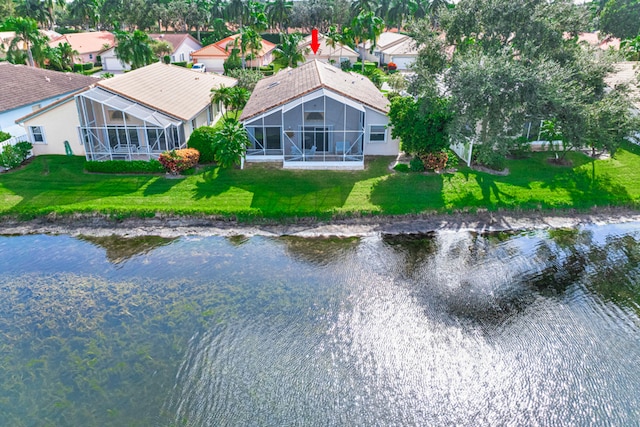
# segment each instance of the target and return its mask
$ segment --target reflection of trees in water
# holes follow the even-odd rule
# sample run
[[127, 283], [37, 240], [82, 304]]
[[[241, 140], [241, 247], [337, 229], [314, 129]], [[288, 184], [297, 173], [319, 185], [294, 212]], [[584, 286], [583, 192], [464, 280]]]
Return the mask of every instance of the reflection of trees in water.
[[95, 236], [80, 236], [79, 239], [88, 242], [105, 249], [107, 259], [114, 264], [119, 264], [126, 261], [131, 258], [138, 255], [146, 254], [160, 247], [168, 245], [173, 242], [177, 238], [167, 238], [155, 236], [122, 237], [115, 234], [110, 236], [97, 237]]
[[347, 254], [354, 251], [360, 243], [360, 238], [356, 237], [317, 237], [313, 238], [289, 236], [285, 236], [277, 239], [277, 241], [284, 243], [287, 254], [298, 261], [322, 266], [330, 264], [339, 260]]
[[549, 230], [550, 240], [541, 242], [538, 248], [538, 256], [548, 258], [548, 266], [531, 280], [531, 284], [543, 294], [563, 294], [575, 284], [580, 284], [588, 290], [597, 294], [605, 301], [610, 301], [622, 307], [631, 307], [640, 315], [640, 239], [632, 234], [607, 236], [604, 244], [594, 241], [594, 233], [588, 230], [569, 229]]
[[403, 268], [399, 269], [408, 277], [412, 277], [415, 272], [419, 270], [430, 257], [434, 255], [438, 248], [436, 232], [428, 232], [430, 233], [416, 234], [388, 235], [382, 235], [382, 242], [397, 255], [397, 264]]

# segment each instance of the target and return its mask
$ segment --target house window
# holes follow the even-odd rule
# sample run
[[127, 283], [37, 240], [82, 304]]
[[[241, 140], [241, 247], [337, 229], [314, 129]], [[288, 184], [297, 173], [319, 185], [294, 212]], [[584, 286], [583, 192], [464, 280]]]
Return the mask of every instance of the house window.
[[37, 144], [46, 144], [46, 141], [44, 135], [44, 131], [43, 127], [39, 126], [30, 126], [29, 129], [31, 137], [32, 143]]
[[324, 119], [324, 112], [313, 111], [305, 113], [305, 121], [323, 121]]
[[369, 142], [374, 143], [386, 143], [386, 125], [370, 125], [369, 130]]
[[93, 54], [89, 54], [89, 59], [93, 59]]
[[257, 143], [255, 148], [261, 148], [269, 150], [277, 150], [281, 149], [281, 128], [273, 126], [274, 127], [258, 127], [254, 128], [254, 137]]
[[117, 121], [122, 122], [125, 120], [129, 120], [130, 116], [122, 111], [118, 110], [109, 110], [109, 116], [111, 121]]
[[191, 119], [191, 124], [192, 130], [195, 130], [197, 127], [197, 123], [195, 117], [192, 121]]

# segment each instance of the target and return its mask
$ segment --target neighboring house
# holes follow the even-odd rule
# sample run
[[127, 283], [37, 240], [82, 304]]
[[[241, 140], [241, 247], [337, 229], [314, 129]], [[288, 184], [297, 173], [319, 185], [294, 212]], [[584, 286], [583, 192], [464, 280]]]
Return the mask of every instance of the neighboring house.
[[[602, 39], [600, 32], [596, 31], [597, 32], [586, 32], [578, 34], [578, 42], [583, 42], [593, 47], [605, 50], [613, 49], [614, 50], [619, 50], [621, 41], [619, 38], [614, 37], [610, 35], [605, 35]], [[567, 32], [564, 35], [565, 38], [569, 38], [570, 36]]]
[[[224, 73], [223, 63], [226, 61], [235, 45], [239, 50], [240, 34], [235, 34], [213, 44], [206, 46], [201, 49], [196, 51], [191, 54], [192, 61], [195, 63], [204, 63], [208, 71], [214, 71], [218, 73]], [[255, 53], [255, 57], [251, 59], [247, 59], [245, 63], [246, 67], [257, 67], [269, 65], [273, 60], [272, 54], [276, 47], [276, 45], [263, 39], [261, 43], [261, 49]], [[245, 52], [245, 55], [249, 55], [249, 52]]]
[[[2, 31], [0, 34], [0, 58], [6, 57], [6, 52], [9, 48], [12, 41], [15, 37], [15, 32], [11, 31]], [[41, 29], [37, 31], [39, 31], [41, 35], [46, 37], [50, 40], [54, 39], [61, 36], [60, 34], [51, 30], [47, 30]], [[19, 49], [24, 50], [24, 44], [25, 43], [21, 42], [17, 44]]]
[[383, 32], [379, 37], [372, 53], [370, 51], [371, 46], [370, 42], [366, 43], [364, 50], [359, 48], [360, 53], [364, 56], [366, 60], [376, 62], [379, 64], [387, 64], [394, 61], [398, 70], [406, 70], [410, 69], [411, 64], [415, 62], [419, 52], [414, 39], [406, 35], [393, 32]]
[[246, 156], [246, 161], [282, 161], [285, 168], [346, 169], [364, 169], [364, 155], [396, 155], [399, 151], [398, 141], [391, 139], [388, 124], [389, 101], [367, 78], [359, 74], [344, 72], [336, 67], [313, 60], [297, 68], [281, 70], [277, 75], [260, 80], [244, 109], [240, 120], [246, 128], [251, 143]]
[[160, 63], [156, 63], [98, 82], [95, 86], [76, 95], [73, 103], [66, 99], [48, 108], [42, 109], [20, 119], [21, 123], [30, 128], [39, 128], [50, 153], [65, 153], [64, 140], [68, 142], [74, 154], [86, 156], [87, 160], [139, 159], [144, 160], [158, 157], [161, 152], [185, 147], [190, 134], [198, 127], [215, 123], [222, 115], [221, 106], [210, 104], [210, 89], [222, 86], [233, 86], [238, 82], [234, 79], [220, 75], [198, 73], [182, 67]]
[[74, 59], [75, 63], [96, 63], [98, 57], [105, 51], [115, 45], [115, 35], [106, 31], [99, 31], [97, 32], [71, 33], [62, 35], [50, 41], [49, 44], [52, 48], [64, 43], [68, 43], [78, 53]]
[[15, 65], [5, 62], [0, 62], [0, 130], [7, 132], [14, 136], [23, 136], [26, 132], [24, 128], [16, 124], [17, 119], [33, 111], [37, 110], [79, 90], [97, 82], [96, 78], [79, 74], [67, 73], [31, 67], [23, 65]]
[[317, 52], [314, 54], [311, 48], [312, 35], [310, 35], [304, 38], [299, 45], [300, 48], [305, 49], [304, 54], [307, 61], [316, 59], [324, 63], [331, 63], [339, 67], [342, 62], [348, 61], [352, 64], [358, 61], [359, 54], [348, 46], [338, 43], [336, 44], [335, 48], [328, 46], [326, 36], [319, 33], [318, 38], [319, 46]]
[[[615, 64], [616, 71], [605, 78], [605, 81], [609, 87], [613, 88], [618, 85], [623, 84], [627, 85], [629, 89], [629, 94], [632, 100], [632, 114], [637, 117], [640, 116], [640, 82], [639, 78], [640, 68], [640, 63], [635, 61], [625, 61]], [[638, 128], [630, 139], [632, 143], [640, 144], [640, 128]]]
[[[190, 54], [193, 52], [202, 48], [201, 44], [193, 37], [188, 34], [149, 34], [150, 38], [154, 40], [167, 42], [174, 48], [170, 54], [171, 62], [186, 62], [190, 61]], [[131, 70], [130, 64], [124, 64], [116, 57], [115, 46], [101, 53], [103, 71], [108, 72]]]

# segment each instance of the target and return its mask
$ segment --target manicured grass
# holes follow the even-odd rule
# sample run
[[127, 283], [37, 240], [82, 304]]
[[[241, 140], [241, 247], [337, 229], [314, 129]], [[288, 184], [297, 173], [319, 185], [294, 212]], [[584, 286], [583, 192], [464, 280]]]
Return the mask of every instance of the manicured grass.
[[152, 215], [157, 212], [179, 214], [217, 214], [241, 219], [311, 217], [327, 219], [336, 215], [346, 216], [366, 214], [408, 214], [424, 212], [488, 209], [542, 209], [567, 208], [586, 209], [596, 206], [638, 206], [640, 199], [640, 148], [626, 145], [612, 160], [593, 160], [579, 153], [570, 153], [573, 167], [556, 166], [548, 162], [549, 153], [536, 153], [527, 159], [507, 161], [510, 175], [498, 176], [463, 168], [454, 174], [432, 175], [409, 173], [394, 173], [388, 170], [390, 158], [371, 159], [365, 171], [293, 171], [260, 164], [249, 165], [245, 170], [222, 170], [214, 166], [182, 179], [168, 179], [164, 176], [150, 175], [110, 175], [88, 174], [83, 171], [84, 158], [60, 156], [41, 156], [22, 169], [0, 175], [0, 215], [14, 215], [27, 218], [50, 213], [99, 212], [120, 216], [135, 215]]

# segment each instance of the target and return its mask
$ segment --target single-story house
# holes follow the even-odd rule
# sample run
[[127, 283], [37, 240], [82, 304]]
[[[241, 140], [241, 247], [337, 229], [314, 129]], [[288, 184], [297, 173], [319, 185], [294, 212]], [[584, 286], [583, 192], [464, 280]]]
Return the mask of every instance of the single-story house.
[[243, 111], [240, 119], [249, 135], [251, 144], [247, 151], [246, 161], [282, 161], [285, 168], [325, 169], [364, 169], [364, 155], [396, 155], [399, 151], [398, 140], [391, 140], [388, 123], [389, 100], [367, 78], [359, 74], [345, 72], [336, 67], [314, 60], [297, 68], [281, 70], [274, 76], [259, 81]]
[[[170, 54], [171, 62], [189, 62], [191, 53], [202, 48], [202, 45], [195, 38], [188, 34], [148, 34], [152, 40], [168, 42], [174, 48]], [[115, 46], [101, 53], [103, 71], [108, 72], [130, 70], [130, 64], [124, 64], [116, 57]]]
[[299, 44], [299, 48], [303, 50], [306, 61], [316, 59], [324, 63], [330, 63], [339, 67], [342, 62], [347, 61], [352, 64], [358, 61], [359, 53], [347, 46], [340, 43], [337, 43], [335, 47], [331, 47], [327, 44], [327, 40], [325, 35], [319, 33], [318, 38], [319, 47], [315, 55], [311, 49], [312, 36], [310, 35], [304, 38]]
[[[234, 46], [239, 45], [241, 34], [235, 34], [203, 48], [192, 53], [191, 58], [194, 63], [201, 63], [205, 65], [208, 71], [213, 71], [219, 73], [224, 73], [223, 64], [229, 56]], [[276, 45], [266, 40], [262, 39], [261, 44], [261, 49], [255, 53], [255, 57], [251, 59], [247, 59], [245, 63], [246, 67], [257, 67], [269, 65], [273, 60], [272, 54], [276, 47]], [[248, 51], [244, 54], [248, 55]]]
[[182, 67], [160, 63], [155, 63], [121, 75], [100, 81], [92, 87], [69, 98], [62, 99], [54, 105], [41, 109], [21, 118], [18, 122], [41, 135], [41, 141], [30, 141], [34, 143], [47, 144], [38, 153], [65, 154], [67, 144], [75, 155], [85, 155], [88, 160], [138, 159], [145, 160], [156, 158], [164, 151], [186, 147], [186, 143], [192, 131], [198, 127], [215, 123], [222, 116], [222, 105], [212, 105], [209, 90], [223, 86], [233, 86], [238, 83], [235, 79], [215, 74], [203, 74]]
[[419, 52], [415, 40], [409, 36], [394, 32], [387, 31], [382, 33], [379, 37], [372, 53], [369, 52], [371, 46], [370, 42], [366, 43], [364, 49], [359, 48], [360, 54], [364, 56], [366, 60], [376, 62], [379, 64], [387, 64], [391, 62], [395, 63], [398, 70], [408, 70], [417, 57]]
[[[0, 58], [6, 57], [6, 51], [15, 37], [15, 31], [0, 31]], [[39, 30], [40, 35], [46, 37], [49, 41], [62, 35], [52, 30], [40, 29]], [[19, 42], [17, 46], [19, 50], [24, 50], [24, 42]]]
[[31, 67], [23, 65], [14, 65], [7, 62], [0, 62], [0, 130], [7, 132], [16, 137], [25, 135], [27, 130], [14, 122], [21, 117], [91, 85], [97, 82], [96, 78], [79, 74], [61, 72]]
[[96, 63], [98, 58], [102, 53], [115, 45], [115, 35], [107, 31], [99, 31], [95, 32], [69, 33], [53, 39], [49, 42], [49, 46], [54, 47], [67, 42], [78, 54], [74, 59], [74, 63], [87, 63], [89, 62]]

